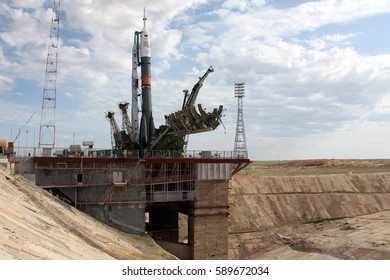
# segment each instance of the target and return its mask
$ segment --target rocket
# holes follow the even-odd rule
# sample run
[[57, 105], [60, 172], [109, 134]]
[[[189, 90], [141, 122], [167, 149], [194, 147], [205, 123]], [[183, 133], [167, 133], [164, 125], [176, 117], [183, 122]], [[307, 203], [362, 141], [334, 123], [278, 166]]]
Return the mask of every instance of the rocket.
[[138, 66], [138, 50], [137, 46], [138, 36], [138, 32], [135, 32], [134, 37], [134, 43], [132, 51], [132, 105], [131, 109], [132, 129], [132, 133], [133, 137], [138, 144], [139, 142], [139, 116], [138, 95], [139, 85], [138, 70], [137, 72]]
[[151, 50], [150, 39], [149, 34], [146, 28], [146, 19], [144, 11], [144, 25], [143, 29], [141, 33], [141, 78], [142, 106], [140, 130], [140, 143], [141, 145], [150, 143], [151, 138], [155, 136], [155, 129], [154, 122], [152, 114], [152, 108], [151, 85]]

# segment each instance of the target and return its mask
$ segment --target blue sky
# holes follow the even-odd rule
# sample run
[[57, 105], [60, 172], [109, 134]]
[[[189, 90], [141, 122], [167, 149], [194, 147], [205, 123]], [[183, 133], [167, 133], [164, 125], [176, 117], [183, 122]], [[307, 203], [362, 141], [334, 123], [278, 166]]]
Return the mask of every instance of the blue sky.
[[[390, 136], [390, 34], [390, 1], [348, 0], [300, 1], [256, 0], [190, 0], [151, 1], [129, 1], [121, 0], [103, 1], [61, 0], [61, 9], [56, 121], [56, 147], [66, 147], [73, 142], [73, 132], [76, 144], [86, 140], [93, 140], [96, 147], [111, 147], [110, 129], [104, 111], [116, 111], [121, 122], [117, 102], [131, 100], [131, 51], [134, 31], [142, 29], [143, 6], [146, 7], [152, 50], [153, 113], [156, 126], [164, 123], [164, 116], [181, 108], [183, 89], [190, 89], [211, 64], [215, 70], [206, 80], [197, 101], [210, 110], [223, 104], [225, 108], [224, 126], [212, 132], [190, 136], [189, 150], [233, 150], [237, 108], [237, 101], [234, 97], [234, 82], [245, 82], [244, 117], [249, 156], [256, 160], [319, 158], [390, 158], [387, 140]], [[0, 138], [12, 139], [34, 111], [35, 115], [27, 126], [28, 134], [22, 132], [22, 146], [38, 143], [40, 115], [51, 14], [50, 1], [5, 0], [0, 5]]]

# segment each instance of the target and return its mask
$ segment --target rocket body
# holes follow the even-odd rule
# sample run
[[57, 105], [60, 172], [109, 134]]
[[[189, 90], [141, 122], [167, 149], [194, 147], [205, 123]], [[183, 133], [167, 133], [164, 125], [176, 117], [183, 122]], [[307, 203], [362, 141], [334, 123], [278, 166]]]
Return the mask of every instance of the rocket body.
[[140, 131], [140, 143], [142, 147], [143, 143], [148, 144], [153, 136], [155, 135], [155, 131], [154, 122], [152, 114], [152, 108], [151, 85], [151, 50], [149, 33], [147, 31], [145, 25], [146, 18], [144, 18], [144, 27], [142, 31], [141, 38], [141, 82], [142, 102], [142, 111]]
[[132, 51], [132, 105], [131, 109], [132, 123], [132, 134], [136, 142], [139, 143], [139, 114], [138, 97], [139, 81], [137, 67], [138, 69], [138, 58], [137, 43], [138, 33], [137, 31], [134, 35], [134, 43]]

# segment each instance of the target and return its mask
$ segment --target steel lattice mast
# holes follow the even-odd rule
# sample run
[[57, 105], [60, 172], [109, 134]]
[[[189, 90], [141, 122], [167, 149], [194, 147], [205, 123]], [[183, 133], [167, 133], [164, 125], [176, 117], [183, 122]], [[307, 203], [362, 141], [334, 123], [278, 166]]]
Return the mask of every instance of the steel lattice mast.
[[244, 158], [248, 158], [248, 154], [247, 147], [245, 132], [243, 113], [243, 98], [245, 94], [245, 84], [243, 83], [236, 83], [235, 86], [235, 95], [238, 99], [238, 107], [237, 120], [236, 131], [234, 147], [234, 153], [235, 157]]
[[53, 149], [55, 145], [55, 136], [56, 132], [55, 127], [56, 93], [57, 75], [58, 45], [59, 31], [60, 0], [53, 0], [53, 7], [48, 50], [43, 94], [39, 138], [39, 148], [49, 149]]

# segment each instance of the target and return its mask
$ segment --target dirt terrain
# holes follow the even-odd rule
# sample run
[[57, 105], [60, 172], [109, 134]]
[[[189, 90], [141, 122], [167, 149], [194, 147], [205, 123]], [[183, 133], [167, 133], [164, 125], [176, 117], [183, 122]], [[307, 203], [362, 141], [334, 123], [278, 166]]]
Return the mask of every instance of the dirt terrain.
[[264, 163], [256, 163], [251, 166], [249, 175], [240, 174], [233, 177], [230, 184], [230, 195], [229, 258], [234, 259], [390, 259], [390, 176], [389, 161], [377, 160], [305, 160], [299, 161]]
[[[342, 168], [346, 167], [353, 168], [379, 168], [390, 167], [390, 161], [386, 160], [349, 160], [327, 159], [313, 159], [309, 160], [299, 160], [280, 162], [282, 163], [275, 162], [272, 164], [265, 167], [270, 168], [308, 168], [312, 167], [333, 168]], [[258, 165], [251, 166], [254, 169], [262, 167]]]
[[390, 160], [349, 160], [327, 159], [314, 159], [310, 160], [280, 161], [259, 161], [254, 163], [250, 168], [251, 174], [266, 175], [307, 175], [326, 174], [367, 173], [390, 172]]
[[105, 259], [175, 259], [172, 255], [164, 251], [149, 237], [132, 235], [121, 232], [103, 224], [91, 217], [62, 202], [47, 192], [32, 184], [22, 177], [10, 175], [6, 172], [4, 167], [0, 166], [0, 259], [36, 259], [40, 260], [53, 259], [57, 260], [64, 259], [87, 259], [92, 260]]
[[[283, 162], [257, 162], [251, 165], [249, 175], [239, 174], [234, 176], [230, 182], [229, 197], [229, 259], [390, 259], [390, 161], [380, 160], [306, 160]], [[149, 237], [126, 234], [103, 224], [62, 202], [45, 191], [33, 185], [22, 177], [9, 175], [0, 165], [0, 259], [174, 259], [172, 255], [164, 251]]]

